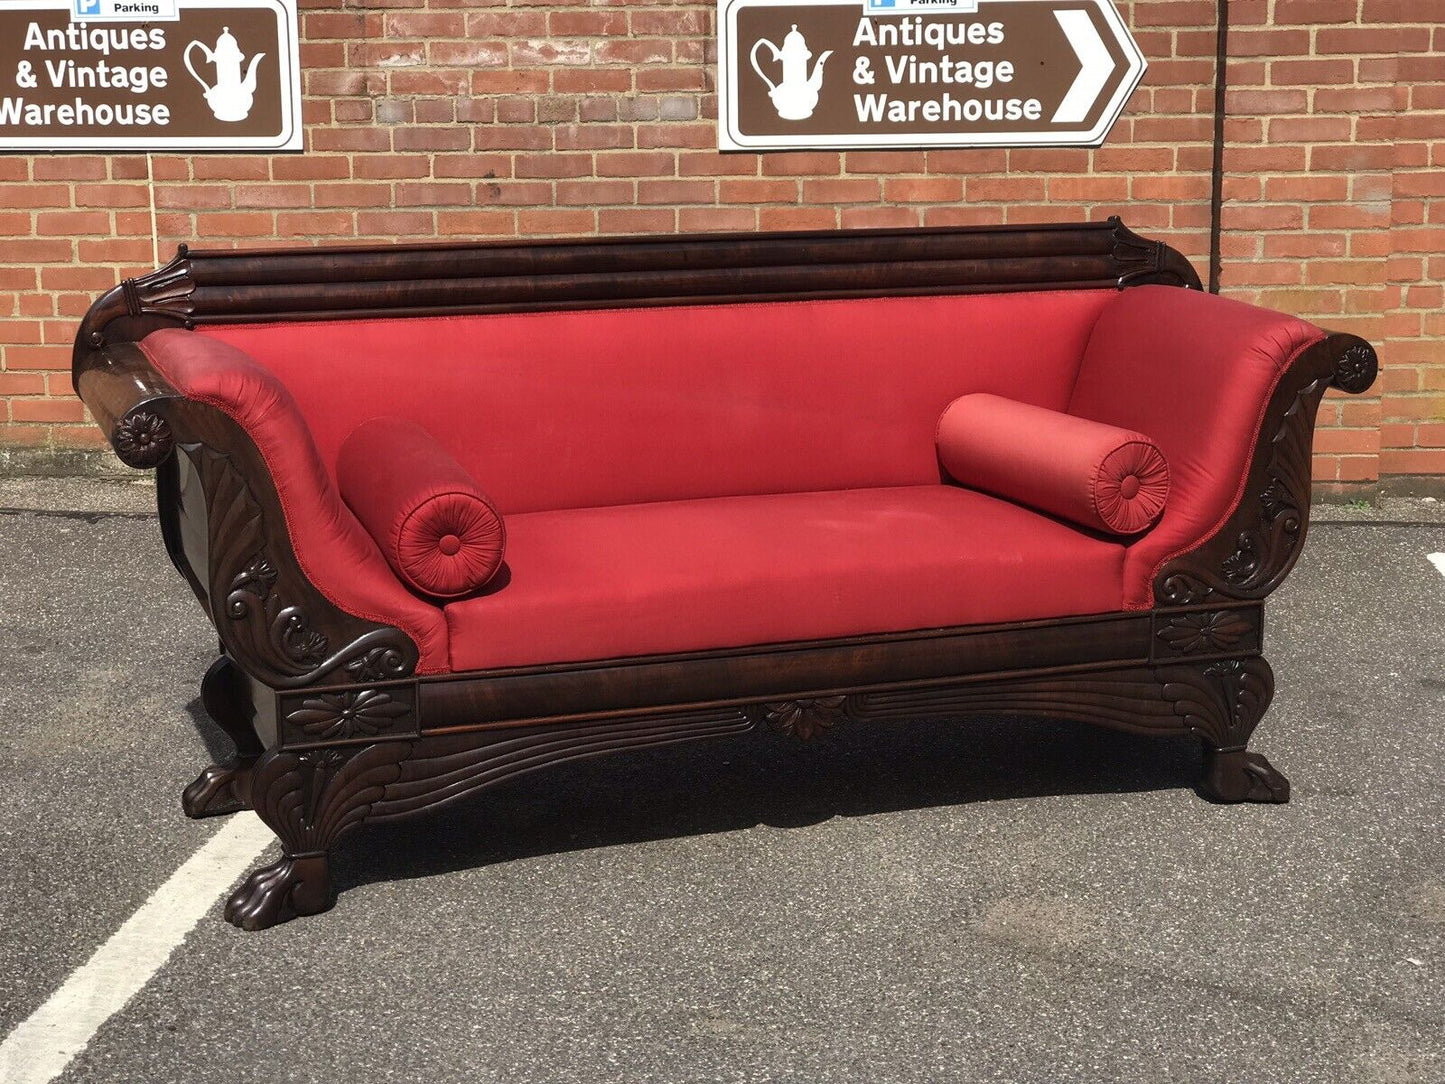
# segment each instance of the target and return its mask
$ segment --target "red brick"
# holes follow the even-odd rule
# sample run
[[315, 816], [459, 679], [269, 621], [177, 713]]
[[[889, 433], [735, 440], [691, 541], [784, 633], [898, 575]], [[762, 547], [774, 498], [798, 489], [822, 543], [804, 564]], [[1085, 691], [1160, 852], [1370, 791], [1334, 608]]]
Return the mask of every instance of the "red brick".
[[[0, 267], [0, 313], [14, 342], [0, 349], [1, 440], [95, 444], [103, 435], [75, 418], [13, 422], [11, 402], [69, 402], [67, 341], [90, 299], [154, 259], [148, 176], [155, 176], [160, 237], [219, 246], [398, 238], [982, 224], [1122, 215], [1137, 231], [1166, 238], [1201, 266], [1209, 250], [1215, 7], [1206, 0], [1161, 0], [1122, 6], [1152, 66], [1104, 147], [719, 154], [716, 150], [713, 7], [531, 0], [519, 6], [469, 0], [369, 0], [346, 6], [308, 0], [303, 6], [306, 155], [13, 156], [0, 158], [0, 230], [7, 260]], [[1364, 401], [1331, 395], [1322, 413], [1315, 470], [1331, 481], [1368, 483], [1383, 470], [1442, 471], [1433, 459], [1377, 454], [1445, 451], [1445, 80], [1438, 66], [1445, 35], [1430, 0], [1338, 0], [1234, 0], [1225, 183], [1224, 279], [1231, 296], [1311, 316], [1377, 339], [1386, 365], [1378, 394]]]
[[642, 204], [694, 204], [715, 202], [717, 195], [717, 183], [707, 179], [644, 179], [637, 182], [637, 203]]
[[684, 232], [727, 231], [748, 231], [756, 228], [757, 216], [756, 210], [744, 207], [694, 207], [680, 209], [678, 213], [678, 228]]
[[676, 211], [664, 208], [631, 208], [603, 207], [598, 210], [598, 232], [604, 234], [641, 234], [676, 232]]
[[78, 423], [84, 419], [84, 407], [78, 398], [71, 397], [53, 399], [18, 398], [10, 400], [10, 417], [13, 422]]

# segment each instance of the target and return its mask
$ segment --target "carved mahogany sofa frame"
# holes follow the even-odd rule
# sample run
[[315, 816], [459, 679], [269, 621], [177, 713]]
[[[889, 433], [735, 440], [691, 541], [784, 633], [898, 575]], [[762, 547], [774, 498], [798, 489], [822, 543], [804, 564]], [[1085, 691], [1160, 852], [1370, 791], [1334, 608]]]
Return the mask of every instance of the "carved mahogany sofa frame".
[[[74, 385], [125, 464], [157, 470], [159, 520], [169, 556], [217, 627], [222, 651], [201, 682], [204, 706], [237, 746], [234, 760], [206, 768], [182, 797], [190, 817], [254, 809], [281, 839], [284, 857], [254, 873], [227, 903], [226, 918], [250, 930], [324, 910], [334, 902], [327, 849], [357, 825], [415, 814], [549, 764], [649, 746], [734, 735], [764, 724], [803, 739], [836, 722], [1004, 712], [1076, 720], [1143, 734], [1196, 734], [1206, 749], [1200, 793], [1214, 801], [1286, 801], [1288, 781], [1246, 743], [1272, 700], [1274, 678], [1262, 650], [1262, 601], [1293, 567], [1307, 532], [1315, 411], [1327, 387], [1362, 393], [1376, 376], [1373, 348], [1352, 334], [1332, 334], [1300, 353], [1276, 385], [1238, 504], [1222, 529], [1157, 572], [1153, 610], [563, 665], [418, 677], [418, 649], [404, 632], [342, 612], [308, 582], [295, 557], [275, 485], [253, 441], [229, 416], [168, 386], [135, 343], [159, 328], [225, 323], [706, 303], [1166, 285], [1200, 289], [1190, 263], [1164, 243], [1142, 240], [1115, 219], [1093, 224], [244, 252], [181, 251], [167, 267], [116, 287], [95, 303], [80, 328], [74, 354]], [[305, 726], [319, 715], [343, 721], [365, 701], [375, 709], [366, 728]]]

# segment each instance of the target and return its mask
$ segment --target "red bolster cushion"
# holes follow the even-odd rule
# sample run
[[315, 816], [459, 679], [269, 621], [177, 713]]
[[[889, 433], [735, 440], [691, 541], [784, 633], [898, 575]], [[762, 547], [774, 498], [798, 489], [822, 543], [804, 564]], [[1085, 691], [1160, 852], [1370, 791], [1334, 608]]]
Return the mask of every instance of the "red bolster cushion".
[[423, 427], [402, 418], [384, 417], [363, 422], [346, 438], [339, 450], [336, 471], [340, 493], [402, 581], [419, 593], [440, 598], [456, 598], [481, 588], [495, 575], [502, 562], [506, 534], [502, 516], [468, 473]]
[[937, 430], [937, 447], [941, 464], [955, 481], [1035, 508], [1085, 527], [1116, 535], [1138, 534], [1152, 525], [1162, 514], [1169, 489], [1169, 469], [1154, 441], [1139, 433], [981, 392], [956, 398], [944, 411]]

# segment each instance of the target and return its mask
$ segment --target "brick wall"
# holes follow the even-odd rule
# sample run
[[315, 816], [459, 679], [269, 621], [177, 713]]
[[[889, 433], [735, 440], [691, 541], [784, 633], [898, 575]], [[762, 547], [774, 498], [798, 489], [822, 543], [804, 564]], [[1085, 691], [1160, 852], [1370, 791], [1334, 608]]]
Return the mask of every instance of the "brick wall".
[[[1142, 0], [1118, 5], [1151, 63], [1144, 82], [1103, 148], [718, 155], [714, 148], [713, 6], [646, 2], [488, 3], [484, 0], [302, 0], [308, 153], [303, 156], [0, 156], [0, 444], [42, 460], [101, 441], [69, 391], [68, 353], [76, 322], [94, 295], [188, 241], [211, 245], [568, 234], [1017, 222], [1120, 215], [1139, 232], [1164, 237], [1207, 269], [1215, 6], [1208, 0]], [[1385, 374], [1373, 398], [1328, 398], [1316, 444], [1316, 477], [1346, 491], [1382, 480], [1393, 490], [1445, 487], [1445, 168], [1445, 37], [1436, 0], [1247, 0], [1231, 4], [1223, 291], [1360, 333], [1381, 345]]]

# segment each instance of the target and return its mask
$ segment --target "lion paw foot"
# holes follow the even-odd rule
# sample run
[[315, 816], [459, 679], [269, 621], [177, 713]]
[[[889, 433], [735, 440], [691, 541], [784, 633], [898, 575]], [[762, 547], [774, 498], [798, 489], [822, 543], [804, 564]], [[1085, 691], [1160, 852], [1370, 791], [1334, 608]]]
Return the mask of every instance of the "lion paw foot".
[[1284, 803], [1289, 801], [1290, 787], [1288, 779], [1274, 768], [1263, 755], [1242, 750], [1234, 750], [1226, 752], [1206, 751], [1205, 771], [1199, 788], [1202, 795], [1212, 801], [1223, 803], [1253, 802], [1264, 803]]
[[242, 758], [223, 764], [209, 765], [182, 793], [182, 804], [185, 815], [191, 818], [199, 818], [227, 814], [251, 808], [249, 798], [251, 770], [255, 758]]
[[238, 927], [251, 931], [262, 930], [292, 919], [328, 910], [335, 902], [331, 884], [327, 858], [324, 854], [285, 858], [257, 870], [230, 896], [225, 908], [225, 920]]

